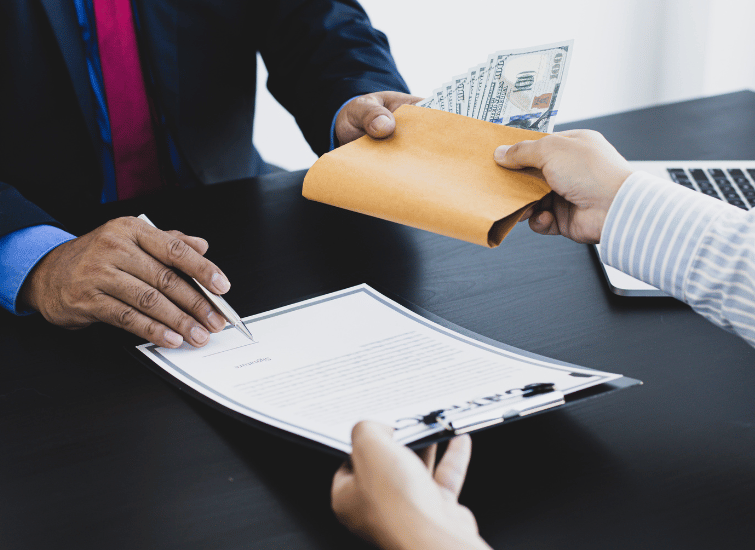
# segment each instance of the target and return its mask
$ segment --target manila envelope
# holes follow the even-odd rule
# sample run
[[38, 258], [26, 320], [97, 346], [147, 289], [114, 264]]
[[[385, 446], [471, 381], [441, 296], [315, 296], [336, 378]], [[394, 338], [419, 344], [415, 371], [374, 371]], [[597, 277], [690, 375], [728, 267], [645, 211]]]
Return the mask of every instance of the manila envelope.
[[497, 165], [493, 159], [496, 146], [541, 138], [548, 134], [503, 126], [450, 113], [405, 104], [395, 111], [396, 128], [392, 136], [379, 140], [365, 136], [323, 155], [309, 170], [304, 180], [303, 194], [305, 198], [488, 247], [496, 247], [520, 219], [526, 208], [546, 195], [551, 190], [538, 170], [508, 170]]

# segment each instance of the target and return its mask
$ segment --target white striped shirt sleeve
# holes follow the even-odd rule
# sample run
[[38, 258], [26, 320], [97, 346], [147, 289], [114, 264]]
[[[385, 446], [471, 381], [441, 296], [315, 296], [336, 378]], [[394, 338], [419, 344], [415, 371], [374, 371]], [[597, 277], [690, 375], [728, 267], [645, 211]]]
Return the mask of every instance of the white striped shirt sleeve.
[[625, 181], [610, 208], [602, 232], [600, 246], [601, 257], [608, 264], [654, 286], [687, 303], [696, 311], [714, 323], [740, 336], [755, 347], [755, 209], [749, 212], [643, 172], [635, 172]]

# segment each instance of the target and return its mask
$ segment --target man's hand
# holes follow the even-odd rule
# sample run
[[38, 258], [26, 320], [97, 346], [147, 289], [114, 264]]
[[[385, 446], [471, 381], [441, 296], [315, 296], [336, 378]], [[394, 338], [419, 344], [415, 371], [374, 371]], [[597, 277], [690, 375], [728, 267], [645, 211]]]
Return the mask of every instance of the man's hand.
[[395, 128], [395, 120], [392, 113], [400, 106], [406, 104], [415, 104], [423, 98], [398, 92], [386, 91], [373, 93], [358, 97], [349, 102], [340, 112], [336, 118], [335, 133], [339, 144], [344, 145], [366, 134], [374, 138], [384, 138], [392, 134]]
[[574, 130], [557, 133], [535, 141], [524, 141], [511, 146], [502, 146], [495, 150], [495, 162], [504, 167], [514, 169], [533, 167], [541, 169], [546, 180], [553, 191], [524, 213], [523, 219], [529, 219], [529, 225], [536, 232], [548, 235], [562, 235], [581, 243], [599, 243], [602, 228], [609, 208], [620, 187], [631, 173], [630, 165], [600, 133], [587, 130]]
[[71, 329], [83, 328], [97, 321], [103, 321], [129, 331], [160, 346], [176, 349], [185, 341], [196, 347], [204, 346], [209, 341], [209, 332], [219, 332], [225, 327], [225, 320], [195, 288], [176, 273], [173, 268], [195, 278], [211, 291], [220, 294], [227, 292], [231, 285], [225, 276], [214, 264], [202, 257], [209, 245], [203, 239], [187, 236], [177, 231], [163, 232], [138, 219], [129, 217], [113, 220], [85, 235], [56, 247], [38, 263], [27, 278], [21, 291], [21, 301], [39, 312], [51, 323]]
[[386, 550], [490, 549], [479, 536], [475, 519], [469, 510], [456, 502], [465, 478], [471, 454], [471, 440], [468, 435], [452, 439], [444, 456], [435, 469], [435, 445], [423, 451], [424, 463], [413, 451], [392, 441], [392, 428], [372, 422], [362, 422], [356, 425], [352, 433], [353, 450], [350, 463], [343, 464], [335, 475], [332, 487], [332, 506], [339, 520], [353, 532]]

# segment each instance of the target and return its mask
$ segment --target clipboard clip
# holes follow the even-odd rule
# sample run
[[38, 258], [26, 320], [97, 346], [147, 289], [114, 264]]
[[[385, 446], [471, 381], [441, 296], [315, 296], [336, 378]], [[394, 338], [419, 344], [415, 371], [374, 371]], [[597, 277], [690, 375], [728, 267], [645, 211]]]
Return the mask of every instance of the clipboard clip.
[[[549, 383], [534, 383], [521, 388], [507, 391], [508, 397], [503, 399], [494, 405], [484, 406], [459, 413], [451, 411], [434, 411], [423, 417], [423, 422], [428, 425], [437, 423], [447, 431], [459, 435], [478, 430], [501, 423], [508, 419], [525, 416], [561, 405], [565, 403], [564, 394], [555, 388], [555, 384]], [[512, 404], [511, 399], [517, 399]]]

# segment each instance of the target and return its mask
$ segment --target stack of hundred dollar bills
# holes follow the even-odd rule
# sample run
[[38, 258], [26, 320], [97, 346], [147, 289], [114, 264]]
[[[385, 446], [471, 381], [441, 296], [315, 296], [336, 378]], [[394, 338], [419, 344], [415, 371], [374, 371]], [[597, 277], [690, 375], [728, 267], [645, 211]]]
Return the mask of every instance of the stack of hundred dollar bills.
[[499, 52], [489, 55], [486, 62], [470, 69], [434, 91], [431, 96], [420, 102], [418, 106], [445, 111], [499, 124], [550, 133], [553, 125], [552, 117], [556, 115], [563, 89], [573, 48], [573, 40], [535, 47]]

